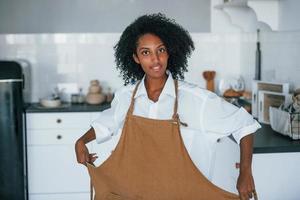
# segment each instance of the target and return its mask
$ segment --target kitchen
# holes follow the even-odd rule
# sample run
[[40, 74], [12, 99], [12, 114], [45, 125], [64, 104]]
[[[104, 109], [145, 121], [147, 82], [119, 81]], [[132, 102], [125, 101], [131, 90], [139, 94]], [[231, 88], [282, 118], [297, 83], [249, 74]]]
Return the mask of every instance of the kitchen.
[[[207, 87], [201, 72], [208, 70], [216, 71], [215, 84], [216, 92], [220, 93], [219, 86], [220, 81], [242, 77], [247, 91], [252, 91], [252, 80], [255, 75], [255, 57], [257, 37], [256, 29], [251, 29], [251, 25], [238, 28], [227, 19], [221, 9], [216, 9], [215, 5], [222, 5], [223, 1], [219, 0], [185, 1], [168, 1], [156, 4], [143, 1], [99, 1], [95, 0], [88, 3], [81, 1], [71, 2], [66, 0], [55, 4], [51, 1], [38, 2], [30, 1], [19, 2], [15, 1], [0, 2], [1, 15], [0, 60], [15, 60], [22, 64], [29, 77], [25, 82], [24, 98], [27, 103], [38, 103], [40, 99], [48, 97], [56, 92], [55, 88], [64, 88], [65, 101], [71, 101], [71, 93], [79, 93], [79, 87], [84, 95], [88, 93], [91, 80], [99, 80], [104, 94], [108, 93], [109, 89], [113, 92], [123, 84], [115, 68], [113, 47], [125, 26], [137, 16], [146, 13], [160, 11], [175, 19], [189, 30], [195, 43], [195, 49], [189, 61], [189, 71], [186, 75], [186, 80], [197, 84], [202, 87]], [[89, 127], [90, 122], [97, 117], [97, 113], [108, 105], [82, 107], [76, 104], [78, 109], [71, 112], [60, 112], [71, 107], [47, 109], [31, 106], [26, 111], [26, 121], [28, 153], [28, 173], [29, 199], [87, 199], [89, 195], [89, 179], [83, 166], [77, 166], [72, 142]], [[290, 84], [291, 92], [300, 87], [299, 70], [299, 35], [300, 25], [297, 21], [299, 4], [297, 0], [249, 0], [248, 4], [254, 9], [260, 21], [267, 23], [274, 31], [261, 31], [260, 36], [262, 61], [261, 66], [262, 81], [272, 81]], [[253, 168], [259, 199], [298, 199], [297, 183], [299, 184], [300, 176], [296, 172], [299, 161], [299, 142], [281, 138], [272, 138], [279, 141], [278, 147], [272, 147], [271, 140], [267, 139], [273, 151], [264, 147], [261, 141], [257, 141], [253, 161]], [[67, 155], [73, 155], [72, 159], [65, 161]], [[74, 132], [75, 136], [65, 135], [66, 131], [69, 135]], [[110, 152], [105, 152], [103, 157], [108, 156]], [[215, 180], [222, 184], [227, 185], [221, 180]], [[174, 8], [182, 8], [180, 13]], [[50, 168], [49, 163], [56, 163]], [[67, 170], [60, 170], [63, 165]], [[82, 176], [77, 179], [69, 177]], [[83, 180], [80, 184], [75, 180]], [[92, 149], [96, 144], [91, 144]], [[190, 15], [184, 15], [188, 11]], [[62, 152], [59, 156], [56, 152]], [[262, 131], [258, 134], [264, 135]], [[73, 165], [74, 169], [69, 170]]]

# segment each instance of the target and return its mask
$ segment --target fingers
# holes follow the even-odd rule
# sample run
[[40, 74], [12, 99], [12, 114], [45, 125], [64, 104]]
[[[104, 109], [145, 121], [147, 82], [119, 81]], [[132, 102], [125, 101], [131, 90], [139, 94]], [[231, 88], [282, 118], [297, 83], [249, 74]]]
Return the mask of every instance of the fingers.
[[255, 186], [253, 177], [251, 171], [245, 171], [239, 175], [237, 183], [237, 189], [239, 193], [240, 199], [243, 200], [248, 200], [256, 196], [254, 195], [255, 187]]
[[257, 195], [256, 190], [253, 190], [253, 196], [254, 200], [258, 200], [258, 196]]
[[252, 191], [240, 191], [239, 194], [241, 200], [248, 200], [254, 198], [252, 197], [257, 198], [255, 190], [250, 190]]
[[85, 153], [84, 157], [85, 155], [85, 163], [84, 163], [86, 166], [86, 163], [90, 163], [90, 157], [88, 153]]
[[89, 154], [89, 158], [91, 164], [92, 163], [99, 157], [95, 154], [97, 153], [93, 153]]
[[242, 187], [241, 186], [237, 188], [239, 193], [240, 199], [243, 200], [248, 200], [253, 198], [256, 194], [255, 189], [254, 182], [251, 181], [250, 184], [247, 185], [247, 184]]
[[85, 153], [84, 155], [80, 156], [79, 161], [78, 159], [78, 163], [86, 165], [86, 163], [91, 163], [91, 164], [99, 157], [95, 154], [97, 153], [93, 153], [89, 154]]

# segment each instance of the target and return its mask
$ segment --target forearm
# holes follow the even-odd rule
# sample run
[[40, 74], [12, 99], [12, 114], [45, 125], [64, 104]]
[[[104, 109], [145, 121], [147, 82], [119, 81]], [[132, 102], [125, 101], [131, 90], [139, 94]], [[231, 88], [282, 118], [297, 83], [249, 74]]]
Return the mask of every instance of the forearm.
[[247, 200], [253, 197], [253, 194], [255, 197], [255, 185], [254, 180], [252, 174], [252, 166], [251, 168], [252, 163], [253, 143], [253, 134], [249, 134], [241, 139], [240, 144], [240, 173], [237, 182], [237, 189], [239, 193], [240, 199], [244, 199]]
[[241, 139], [240, 144], [240, 173], [247, 172], [251, 171], [252, 160], [253, 148], [253, 134], [249, 134]]
[[86, 133], [77, 140], [77, 142], [84, 142], [82, 143], [86, 144], [95, 139], [96, 139], [96, 137], [94, 129], [91, 127]]
[[90, 154], [86, 144], [87, 143], [95, 139], [95, 132], [93, 128], [90, 128], [87, 132], [76, 141], [75, 145], [75, 149], [77, 161], [79, 163], [86, 165], [86, 163], [93, 163], [97, 158], [96, 154]]

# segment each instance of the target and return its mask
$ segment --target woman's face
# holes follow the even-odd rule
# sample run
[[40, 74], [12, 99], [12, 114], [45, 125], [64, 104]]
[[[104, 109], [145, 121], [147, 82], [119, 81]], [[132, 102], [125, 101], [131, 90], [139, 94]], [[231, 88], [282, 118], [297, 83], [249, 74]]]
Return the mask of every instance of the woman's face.
[[132, 55], [136, 63], [140, 64], [143, 70], [148, 78], [162, 78], [166, 76], [166, 70], [168, 62], [169, 55], [167, 51], [166, 47], [159, 37], [153, 34], [148, 33], [148, 34], [143, 35], [139, 38], [137, 47], [136, 54]]

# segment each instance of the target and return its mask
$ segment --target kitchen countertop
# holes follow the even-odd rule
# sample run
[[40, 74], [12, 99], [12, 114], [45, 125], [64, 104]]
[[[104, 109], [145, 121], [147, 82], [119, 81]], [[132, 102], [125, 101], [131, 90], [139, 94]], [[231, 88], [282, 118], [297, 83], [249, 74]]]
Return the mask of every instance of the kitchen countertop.
[[44, 107], [42, 106], [38, 103], [34, 103], [26, 104], [25, 107], [25, 112], [28, 113], [36, 113], [55, 112], [99, 112], [104, 110], [110, 108], [110, 104], [109, 102], [105, 102], [103, 103], [98, 105], [80, 104], [63, 103], [60, 107], [50, 108]]
[[[262, 124], [262, 128], [257, 131], [254, 136], [254, 148], [253, 152], [256, 154], [261, 153], [279, 153], [296, 152], [300, 152], [300, 140], [293, 140], [286, 136], [280, 135], [282, 134], [277, 133], [271, 129], [270, 125]], [[99, 112], [104, 110], [110, 108], [110, 103], [106, 102], [99, 105], [79, 104], [62, 104], [62, 106], [58, 108], [46, 108], [41, 106], [37, 103], [27, 104], [25, 108], [26, 113], [30, 113], [61, 112]]]
[[296, 152], [300, 152], [300, 140], [293, 140], [287, 136], [282, 135], [274, 131], [270, 126], [271, 125], [261, 124], [262, 128], [257, 131], [254, 136], [254, 153], [279, 153]]

